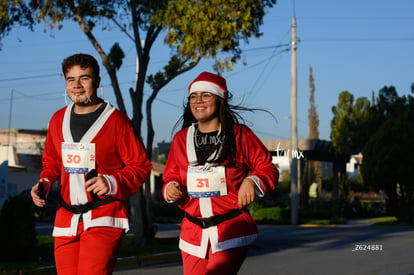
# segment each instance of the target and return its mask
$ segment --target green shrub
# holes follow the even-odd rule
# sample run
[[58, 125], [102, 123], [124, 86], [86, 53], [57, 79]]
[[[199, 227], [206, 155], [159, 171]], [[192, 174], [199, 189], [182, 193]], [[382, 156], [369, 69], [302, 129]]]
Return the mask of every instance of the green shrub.
[[0, 237], [2, 248], [0, 253], [1, 261], [8, 260], [6, 261], [25, 260], [32, 259], [36, 253], [36, 241], [35, 220], [33, 212], [32, 203], [30, 198], [21, 195], [9, 198], [4, 204], [1, 210], [0, 217]]
[[256, 210], [250, 212], [253, 218], [257, 223], [262, 224], [289, 224], [290, 222], [290, 208], [288, 207], [283, 208], [279, 207], [270, 207], [266, 208], [262, 208], [254, 209]]
[[316, 224], [320, 225], [329, 224], [341, 224], [345, 222], [344, 211], [346, 202], [342, 201], [328, 201], [318, 200], [313, 202], [312, 206], [307, 207], [299, 209], [299, 222], [303, 224]]

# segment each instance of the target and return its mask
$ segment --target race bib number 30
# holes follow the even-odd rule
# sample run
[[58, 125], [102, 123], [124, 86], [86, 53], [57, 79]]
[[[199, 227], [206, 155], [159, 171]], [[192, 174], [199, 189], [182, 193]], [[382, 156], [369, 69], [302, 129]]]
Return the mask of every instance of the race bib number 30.
[[72, 173], [81, 174], [86, 173], [90, 170], [95, 168], [95, 143], [78, 143], [62, 142], [62, 162], [67, 173]]
[[199, 166], [193, 167], [189, 166], [187, 173], [187, 183], [188, 195], [195, 198], [208, 197], [220, 196], [227, 195], [227, 189], [225, 175], [225, 167], [222, 166], [212, 167], [207, 170], [205, 170], [203, 166]]

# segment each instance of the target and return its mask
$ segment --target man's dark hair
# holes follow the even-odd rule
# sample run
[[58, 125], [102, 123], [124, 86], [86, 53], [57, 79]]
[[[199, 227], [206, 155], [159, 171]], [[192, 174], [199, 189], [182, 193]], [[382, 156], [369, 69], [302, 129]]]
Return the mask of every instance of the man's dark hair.
[[95, 80], [99, 80], [100, 69], [97, 61], [93, 56], [86, 54], [79, 53], [68, 57], [62, 61], [62, 70], [65, 77], [66, 77], [66, 74], [71, 67], [78, 65], [82, 68], [92, 68], [93, 72], [93, 76]]

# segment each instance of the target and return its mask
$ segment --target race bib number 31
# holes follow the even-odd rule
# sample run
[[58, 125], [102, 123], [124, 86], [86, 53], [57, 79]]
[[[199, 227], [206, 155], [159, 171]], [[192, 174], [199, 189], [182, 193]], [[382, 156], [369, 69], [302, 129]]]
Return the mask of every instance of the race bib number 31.
[[208, 197], [220, 196], [227, 195], [227, 189], [225, 175], [225, 167], [222, 166], [212, 167], [207, 170], [205, 170], [203, 166], [199, 166], [193, 167], [189, 166], [187, 173], [187, 183], [188, 195], [195, 198]]
[[62, 162], [67, 173], [72, 173], [81, 174], [86, 173], [90, 170], [95, 168], [95, 143], [78, 143], [62, 142]]

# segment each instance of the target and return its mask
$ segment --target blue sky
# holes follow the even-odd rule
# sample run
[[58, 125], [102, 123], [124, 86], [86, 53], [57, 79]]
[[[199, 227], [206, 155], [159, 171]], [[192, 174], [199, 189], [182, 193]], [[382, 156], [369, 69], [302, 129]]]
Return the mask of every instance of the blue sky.
[[[262, 28], [263, 36], [258, 39], [251, 39], [250, 43], [242, 46], [244, 52], [234, 71], [223, 74], [234, 97], [233, 103], [268, 110], [277, 118], [277, 122], [266, 113], [243, 114], [249, 125], [261, 139], [290, 139], [290, 112], [291, 52], [285, 51], [290, 42], [292, 17], [296, 16], [299, 42], [297, 53], [298, 91], [298, 138], [306, 138], [308, 134], [307, 117], [309, 106], [309, 66], [313, 68], [316, 90], [315, 98], [320, 121], [320, 138], [329, 140], [333, 106], [337, 104], [339, 93], [346, 90], [358, 97], [370, 98], [373, 91], [377, 94], [384, 86], [395, 86], [399, 95], [409, 94], [411, 84], [414, 80], [414, 15], [414, 0], [355, 0], [343, 1], [321, 0], [296, 0], [294, 6], [292, 0], [280, 0], [266, 15]], [[60, 30], [49, 30], [47, 26], [41, 24], [32, 32], [24, 28], [16, 29], [1, 41], [0, 62], [0, 129], [8, 129], [10, 120], [11, 128], [38, 129], [47, 128], [48, 122], [53, 113], [65, 105], [65, 89], [60, 66], [62, 59], [76, 52], [87, 52], [100, 59], [77, 25], [69, 22]], [[212, 71], [212, 60], [205, 60], [194, 69], [178, 77], [162, 90], [153, 106], [153, 119], [155, 131], [155, 142], [170, 141], [173, 127], [180, 116], [188, 85], [201, 71]], [[115, 42], [119, 42], [126, 55], [123, 66], [118, 73], [126, 104], [131, 115], [128, 87], [133, 86], [135, 78], [135, 52], [131, 41], [116, 29], [109, 32], [104, 30], [96, 35], [106, 51]], [[155, 72], [167, 62], [170, 51], [160, 38], [152, 51], [150, 72]], [[102, 66], [103, 97], [116, 105], [108, 76]], [[146, 132], [144, 119], [142, 132], [145, 141]], [[145, 100], [151, 91], [147, 86]]]

